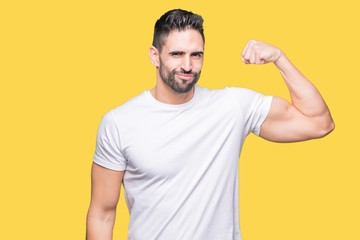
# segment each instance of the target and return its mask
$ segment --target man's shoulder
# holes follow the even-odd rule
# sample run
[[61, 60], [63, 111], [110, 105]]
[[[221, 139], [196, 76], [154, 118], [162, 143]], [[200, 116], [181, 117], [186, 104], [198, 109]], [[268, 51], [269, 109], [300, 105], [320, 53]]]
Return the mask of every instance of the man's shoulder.
[[214, 89], [210, 89], [206, 87], [203, 87], [196, 85], [201, 92], [210, 93], [228, 93], [228, 91], [233, 91], [242, 92], [246, 93], [247, 92], [255, 92], [255, 91], [248, 88], [239, 87], [235, 87], [231, 86], [232, 87], [225, 86], [224, 88]]
[[241, 109], [246, 109], [250, 108], [260, 102], [264, 100], [270, 100], [272, 96], [266, 96], [263, 94], [248, 88], [238, 87], [225, 87], [221, 89], [208, 90], [210, 89], [203, 89], [204, 95], [208, 95], [212, 101], [217, 101], [221, 99], [224, 99], [224, 101], [229, 102], [229, 101], [236, 104]]
[[209, 89], [205, 87], [199, 87], [199, 92], [204, 95], [210, 95], [215, 96], [224, 95], [228, 95], [232, 96], [234, 95], [239, 98], [248, 98], [254, 95], [255, 94], [259, 94], [255, 91], [247, 88], [237, 87], [227, 87], [226, 85], [226, 87], [218, 89]]
[[122, 104], [110, 110], [109, 110], [107, 114], [111, 114], [116, 122], [121, 119], [127, 118], [130, 117], [137, 112], [141, 112], [141, 109], [145, 109], [144, 108], [146, 104], [146, 96], [145, 98], [146, 91], [143, 92], [136, 96], [131, 98]]
[[135, 107], [139, 107], [145, 103], [146, 102], [145, 99], [146, 91], [143, 91], [143, 92], [131, 98], [122, 104], [118, 106], [111, 110], [116, 112], [119, 111], [125, 111], [133, 109]]
[[196, 85], [197, 89], [196, 89], [200, 95], [206, 96], [211, 95], [223, 94], [226, 93], [226, 89], [225, 88], [219, 89], [210, 89], [207, 87], [202, 87], [198, 85]]
[[240, 94], [249, 95], [257, 93], [257, 92], [253, 90], [248, 88], [238, 87], [225, 87], [226, 90], [233, 94], [235, 93], [236, 94]]

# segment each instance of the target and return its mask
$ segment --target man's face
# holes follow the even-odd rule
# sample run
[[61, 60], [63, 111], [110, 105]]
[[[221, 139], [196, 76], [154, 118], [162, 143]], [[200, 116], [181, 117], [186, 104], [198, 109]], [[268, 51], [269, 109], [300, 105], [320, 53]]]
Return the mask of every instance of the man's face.
[[160, 62], [159, 71], [162, 81], [175, 92], [180, 93], [185, 93], [190, 91], [197, 82], [200, 76], [203, 62], [204, 43], [201, 35], [197, 30], [190, 29], [182, 31], [172, 31], [165, 40], [165, 42], [160, 55]]

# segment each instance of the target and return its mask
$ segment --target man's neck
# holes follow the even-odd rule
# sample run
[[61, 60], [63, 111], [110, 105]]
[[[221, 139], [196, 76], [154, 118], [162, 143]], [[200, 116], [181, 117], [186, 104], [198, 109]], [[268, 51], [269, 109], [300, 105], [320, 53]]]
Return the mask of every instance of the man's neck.
[[157, 84], [154, 88], [150, 90], [151, 95], [157, 100], [160, 102], [168, 104], [182, 104], [187, 102], [191, 100], [194, 94], [194, 91], [195, 85], [189, 92], [185, 93], [177, 93], [170, 89], [165, 85], [161, 85]]

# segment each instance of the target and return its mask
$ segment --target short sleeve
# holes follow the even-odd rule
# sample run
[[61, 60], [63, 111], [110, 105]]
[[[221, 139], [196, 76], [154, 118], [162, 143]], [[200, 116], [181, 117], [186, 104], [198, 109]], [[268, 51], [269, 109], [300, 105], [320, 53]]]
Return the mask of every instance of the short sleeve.
[[260, 128], [262, 124], [266, 118], [270, 110], [271, 105], [273, 96], [268, 96], [249, 89], [243, 88], [232, 87], [230, 88], [226, 88], [230, 93], [236, 103], [240, 109], [240, 114], [242, 114], [243, 121], [244, 125], [244, 134], [248, 135], [251, 132], [258, 136], [260, 135]]
[[107, 112], [103, 117], [98, 129], [96, 143], [96, 148], [93, 160], [96, 163], [106, 168], [118, 171], [122, 171], [126, 169], [127, 162], [123, 154], [122, 155], [120, 136], [116, 125], [113, 119], [111, 112]]

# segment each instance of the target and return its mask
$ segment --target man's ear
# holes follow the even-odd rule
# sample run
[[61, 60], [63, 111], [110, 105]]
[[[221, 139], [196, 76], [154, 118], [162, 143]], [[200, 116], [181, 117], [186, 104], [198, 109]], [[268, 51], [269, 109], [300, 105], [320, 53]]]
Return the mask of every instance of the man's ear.
[[151, 46], [149, 50], [149, 57], [151, 62], [154, 66], [159, 67], [160, 65], [160, 58], [159, 60], [160, 56], [158, 55], [160, 55], [159, 51], [153, 46]]

